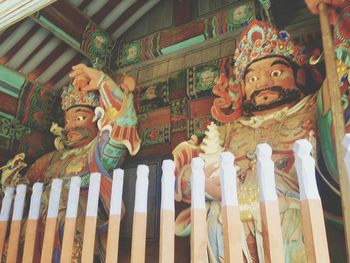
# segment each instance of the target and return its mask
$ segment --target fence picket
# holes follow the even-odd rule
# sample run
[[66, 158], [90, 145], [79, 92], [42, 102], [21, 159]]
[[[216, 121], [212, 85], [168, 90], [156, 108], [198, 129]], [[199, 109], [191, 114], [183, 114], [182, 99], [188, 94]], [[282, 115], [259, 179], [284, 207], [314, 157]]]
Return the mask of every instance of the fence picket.
[[113, 178], [111, 198], [110, 211], [108, 228], [108, 232], [106, 254], [106, 263], [117, 263], [118, 257], [119, 237], [120, 223], [121, 217], [122, 197], [123, 189], [124, 171], [121, 169], [116, 169], [113, 174]]
[[62, 185], [62, 180], [58, 179], [53, 179], [51, 185], [51, 189], [48, 208], [44, 234], [43, 243], [41, 254], [41, 263], [51, 262], [52, 261], [54, 241], [56, 230], [56, 223], [57, 219], [60, 200], [60, 197]]
[[204, 163], [203, 159], [200, 157], [192, 158], [191, 165], [192, 172], [191, 177], [191, 263], [203, 263], [207, 261], [207, 256], [205, 252], [207, 247], [207, 234], [206, 217], [205, 194], [205, 184]]
[[24, 249], [22, 263], [29, 263], [33, 262], [34, 253], [36, 242], [36, 238], [38, 221], [40, 210], [41, 201], [41, 197], [43, 189], [43, 183], [36, 182], [33, 186], [29, 213], [26, 227], [25, 238]]
[[15, 263], [17, 260], [17, 255], [19, 243], [21, 224], [22, 219], [25, 200], [27, 186], [22, 184], [19, 184], [16, 188], [16, 194], [15, 198], [13, 215], [11, 225], [10, 235], [9, 239], [7, 256], [6, 259], [6, 263]]
[[279, 207], [275, 186], [274, 164], [271, 159], [272, 153], [272, 149], [267, 143], [257, 145], [256, 151], [257, 159], [257, 175], [259, 183], [260, 205], [260, 210], [262, 230], [264, 253], [265, 261], [268, 262], [277, 263], [284, 262], [284, 253], [283, 246], [281, 225]]
[[329, 256], [323, 213], [322, 206], [316, 183], [315, 172], [315, 159], [310, 155], [312, 146], [306, 139], [302, 139], [295, 142], [293, 150], [295, 154], [295, 164], [299, 182], [302, 219], [302, 225], [306, 249], [309, 262], [313, 263], [320, 262], [324, 263], [329, 262]]
[[170, 263], [174, 262], [174, 252], [175, 224], [174, 222], [175, 218], [174, 193], [175, 175], [174, 177], [175, 165], [172, 160], [164, 160], [162, 166], [163, 176], [162, 174], [161, 205], [160, 232], [160, 234], [159, 263]]
[[220, 169], [222, 208], [223, 231], [224, 237], [224, 254], [225, 262], [233, 263], [234, 262], [243, 262], [243, 258], [241, 240], [241, 229], [240, 212], [238, 202], [236, 183], [236, 170], [234, 166], [234, 155], [229, 152], [225, 152], [220, 155]]
[[2, 205], [0, 215], [0, 260], [2, 257], [5, 242], [6, 234], [7, 227], [10, 214], [10, 211], [14, 194], [14, 188], [12, 187], [7, 187], [5, 190], [5, 194], [3, 199], [2, 201]]
[[132, 237], [131, 260], [132, 263], [140, 263], [145, 262], [146, 233], [147, 217], [147, 212], [148, 182], [149, 184], [148, 178], [149, 170], [148, 166], [144, 165], [138, 165], [137, 170], [137, 177], [135, 191], [135, 201], [133, 223]]
[[68, 197], [66, 215], [64, 227], [64, 232], [62, 246], [61, 258], [61, 262], [71, 262], [73, 248], [75, 232], [75, 228], [78, 208], [81, 181], [81, 177], [77, 176], [73, 176], [71, 179]]
[[92, 173], [90, 176], [90, 181], [89, 186], [87, 207], [84, 230], [83, 244], [82, 253], [82, 262], [87, 263], [92, 263], [94, 258], [94, 248], [96, 232], [98, 205], [100, 187], [101, 173]]

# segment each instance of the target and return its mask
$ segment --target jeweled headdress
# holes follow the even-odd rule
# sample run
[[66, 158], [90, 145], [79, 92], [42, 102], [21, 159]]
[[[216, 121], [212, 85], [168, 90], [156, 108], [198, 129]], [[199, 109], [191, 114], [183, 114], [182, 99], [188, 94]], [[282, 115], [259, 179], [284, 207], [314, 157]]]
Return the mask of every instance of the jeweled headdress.
[[81, 78], [79, 79], [76, 78], [68, 86], [63, 88], [63, 91], [61, 95], [62, 101], [62, 108], [65, 112], [66, 111], [75, 106], [87, 106], [95, 108], [99, 105], [99, 96], [98, 92], [84, 91], [84, 87], [88, 85], [88, 82], [84, 79]]
[[268, 22], [253, 20], [242, 33], [239, 45], [235, 52], [234, 56], [235, 62], [234, 73], [236, 81], [242, 81], [244, 73], [247, 67], [253, 62], [262, 58], [272, 56], [281, 56], [286, 58], [300, 66], [306, 63], [306, 56], [302, 47], [294, 42], [286, 31], [280, 31], [275, 28]]

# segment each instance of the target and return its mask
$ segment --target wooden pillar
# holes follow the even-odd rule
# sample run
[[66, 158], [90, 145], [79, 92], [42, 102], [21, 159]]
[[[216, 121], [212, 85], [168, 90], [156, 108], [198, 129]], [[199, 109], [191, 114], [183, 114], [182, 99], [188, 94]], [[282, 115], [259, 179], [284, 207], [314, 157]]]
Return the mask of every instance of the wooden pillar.
[[41, 263], [51, 262], [52, 260], [54, 241], [56, 233], [56, 225], [59, 207], [61, 190], [62, 188], [62, 180], [58, 179], [53, 179], [51, 185], [51, 189], [47, 214], [45, 229], [44, 235], [43, 244], [41, 255]]
[[148, 178], [149, 170], [148, 166], [144, 165], [138, 165], [137, 170], [137, 175], [135, 195], [135, 201], [133, 223], [132, 238], [131, 259], [131, 263], [141, 263], [145, 262], [146, 233], [147, 219], [147, 210], [148, 188]]
[[61, 262], [71, 262], [73, 246], [74, 244], [75, 229], [79, 200], [81, 181], [81, 177], [75, 176], [71, 178], [68, 198], [67, 205], [66, 215], [64, 227], [64, 232], [62, 246], [61, 258]]
[[43, 191], [43, 183], [36, 182], [33, 186], [29, 213], [27, 221], [25, 237], [24, 249], [22, 263], [29, 263], [33, 262], [36, 240], [37, 228], [40, 211], [42, 191]]
[[204, 166], [204, 162], [201, 157], [192, 158], [191, 165], [192, 172], [191, 177], [191, 263], [203, 263], [207, 262], [207, 237], [206, 213], [205, 196], [205, 181]]
[[347, 251], [348, 262], [350, 262], [350, 183], [347, 177], [344, 162], [345, 153], [341, 143], [344, 137], [345, 130], [344, 123], [344, 115], [341, 103], [341, 97], [336, 63], [335, 58], [335, 49], [333, 43], [333, 38], [328, 17], [328, 9], [326, 4], [320, 2], [319, 6], [320, 14], [320, 22], [323, 46], [327, 76], [327, 80], [328, 84], [326, 88], [328, 89], [330, 100], [331, 102], [332, 122], [334, 129], [334, 136], [335, 150], [341, 195], [342, 206], [344, 222], [345, 236]]
[[220, 168], [222, 207], [223, 232], [224, 236], [224, 258], [225, 262], [231, 263], [236, 262], [243, 262], [243, 255], [241, 241], [241, 229], [240, 212], [238, 202], [236, 183], [237, 178], [236, 171], [234, 164], [234, 155], [229, 152], [223, 152], [220, 156]]
[[162, 174], [161, 205], [160, 232], [160, 234], [159, 263], [174, 263], [174, 256], [175, 242], [174, 244], [175, 236], [175, 209], [174, 202], [175, 198], [174, 194], [175, 178], [174, 174], [175, 168], [174, 162], [171, 160], [164, 160], [162, 166], [163, 176]]
[[0, 260], [2, 257], [5, 242], [7, 227], [11, 209], [13, 196], [14, 194], [14, 188], [8, 186], [5, 190], [5, 194], [3, 200], [2, 199], [2, 204], [0, 216]]
[[124, 171], [121, 169], [116, 169], [113, 174], [113, 178], [111, 199], [109, 221], [107, 242], [106, 257], [106, 263], [117, 263], [118, 257], [118, 252], [120, 225], [121, 216], [122, 198], [123, 189]]
[[26, 185], [21, 184], [16, 187], [16, 195], [14, 204], [13, 215], [11, 225], [10, 235], [9, 239], [7, 256], [6, 261], [6, 263], [15, 263], [17, 262], [17, 258], [19, 242], [21, 226], [24, 206], [26, 193]]
[[272, 149], [267, 143], [257, 145], [256, 151], [257, 159], [257, 175], [259, 183], [260, 203], [260, 209], [262, 228], [263, 243], [265, 262], [277, 263], [284, 262], [284, 255], [282, 233], [278, 200], [275, 188], [275, 183], [274, 164], [271, 159], [272, 153]]
[[98, 206], [100, 186], [101, 174], [99, 173], [92, 173], [90, 176], [90, 181], [88, 195], [87, 207], [85, 223], [84, 230], [83, 244], [82, 253], [82, 262], [87, 263], [93, 263], [94, 255], [94, 250], [96, 231], [97, 218]]
[[295, 164], [298, 177], [300, 193], [301, 206], [303, 233], [308, 258], [308, 262], [313, 263], [326, 263], [330, 262], [329, 257], [326, 232], [324, 222], [322, 206], [316, 183], [315, 172], [315, 160], [311, 156], [312, 145], [305, 139], [295, 141], [294, 147], [295, 159]]

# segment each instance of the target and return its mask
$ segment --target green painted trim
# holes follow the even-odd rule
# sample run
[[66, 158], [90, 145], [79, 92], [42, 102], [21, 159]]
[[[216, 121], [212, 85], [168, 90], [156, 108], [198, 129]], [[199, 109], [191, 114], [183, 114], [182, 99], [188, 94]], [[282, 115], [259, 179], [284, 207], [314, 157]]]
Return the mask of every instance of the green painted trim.
[[73, 45], [76, 49], [80, 49], [80, 42], [79, 42], [66, 33], [61, 29], [58, 27], [53, 23], [44, 17], [42, 16], [38, 16], [40, 17], [34, 17], [40, 24], [47, 28], [56, 35], [58, 36], [65, 41]]
[[19, 97], [20, 91], [23, 85], [26, 81], [25, 77], [12, 70], [11, 70], [4, 66], [0, 66], [0, 91], [10, 96], [17, 98]]
[[163, 55], [166, 55], [184, 48], [189, 47], [204, 41], [205, 40], [205, 36], [202, 34], [197, 36], [186, 40], [173, 45], [169, 46], [160, 50]]
[[8, 119], [12, 119], [15, 117], [7, 113], [0, 111], [0, 117], [2, 117]]

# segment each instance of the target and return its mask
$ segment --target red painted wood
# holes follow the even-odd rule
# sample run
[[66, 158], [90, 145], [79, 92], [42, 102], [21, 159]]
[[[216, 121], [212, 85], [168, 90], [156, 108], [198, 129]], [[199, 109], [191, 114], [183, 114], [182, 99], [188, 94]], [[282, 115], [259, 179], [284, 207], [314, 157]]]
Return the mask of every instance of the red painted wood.
[[175, 26], [178, 26], [191, 21], [192, 19], [192, 14], [193, 0], [174, 0], [173, 4], [174, 8], [174, 18]]
[[0, 111], [2, 111], [15, 116], [17, 108], [17, 104], [18, 102], [16, 98], [9, 96], [1, 92], [0, 93]]

